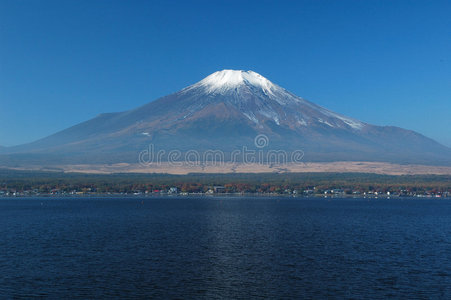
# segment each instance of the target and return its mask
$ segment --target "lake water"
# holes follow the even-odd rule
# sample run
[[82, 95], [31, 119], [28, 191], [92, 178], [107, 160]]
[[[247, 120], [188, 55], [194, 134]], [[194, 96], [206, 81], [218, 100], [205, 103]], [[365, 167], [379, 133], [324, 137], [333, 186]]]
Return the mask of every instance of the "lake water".
[[70, 198], [0, 199], [0, 298], [42, 297], [55, 298], [197, 298], [213, 299], [284, 298], [446, 298], [451, 298], [451, 199], [312, 199], [290, 198], [199, 198], [167, 197], [163, 198]]

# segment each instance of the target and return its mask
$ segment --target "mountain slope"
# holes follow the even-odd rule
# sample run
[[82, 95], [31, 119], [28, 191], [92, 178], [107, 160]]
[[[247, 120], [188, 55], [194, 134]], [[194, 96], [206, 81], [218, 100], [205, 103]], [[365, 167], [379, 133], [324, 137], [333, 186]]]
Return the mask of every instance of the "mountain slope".
[[306, 161], [378, 161], [402, 163], [433, 164], [451, 165], [451, 149], [415, 132], [391, 126], [375, 126], [330, 111], [291, 93], [254, 72], [248, 71], [223, 70], [212, 74], [201, 81], [173, 94], [161, 98], [137, 108], [126, 112], [104, 114], [40, 140], [29, 144], [8, 148], [8, 159], [17, 163], [26, 159], [37, 161], [42, 160], [63, 163], [97, 163], [136, 162], [138, 153], [152, 144], [158, 149], [187, 151], [191, 150], [202, 151], [210, 149], [217, 149], [229, 154], [233, 151], [244, 147], [255, 148], [254, 139], [260, 133], [268, 137], [269, 143], [264, 150], [304, 151]]

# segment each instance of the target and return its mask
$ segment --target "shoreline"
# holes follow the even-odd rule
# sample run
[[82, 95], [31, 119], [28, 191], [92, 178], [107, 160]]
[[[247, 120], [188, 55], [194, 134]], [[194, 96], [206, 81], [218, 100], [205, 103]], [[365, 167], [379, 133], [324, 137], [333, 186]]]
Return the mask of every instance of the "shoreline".
[[190, 193], [188, 194], [160, 194], [144, 195], [122, 194], [98, 194], [76, 195], [58, 195], [46, 194], [36, 195], [0, 196], [0, 199], [24, 199], [37, 198], [68, 199], [97, 198], [126, 198], [139, 199], [162, 198], [192, 198], [196, 197], [209, 198], [260, 198], [258, 197], [271, 198], [277, 197], [284, 198], [311, 199], [445, 199], [451, 199], [451, 196], [440, 196], [440, 197], [429, 195], [417, 195], [411, 196], [389, 195], [391, 196], [383, 195], [329, 195], [325, 196], [320, 194], [307, 196], [303, 195], [276, 194], [258, 193], [247, 193], [243, 194], [237, 193], [223, 193], [217, 194], [195, 193]]

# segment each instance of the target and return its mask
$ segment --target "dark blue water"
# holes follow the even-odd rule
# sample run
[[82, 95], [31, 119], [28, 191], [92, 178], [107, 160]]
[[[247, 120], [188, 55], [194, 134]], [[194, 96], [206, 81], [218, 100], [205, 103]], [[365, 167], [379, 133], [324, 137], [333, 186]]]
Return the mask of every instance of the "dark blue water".
[[69, 298], [208, 298], [360, 298], [451, 298], [451, 200], [404, 200], [256, 198], [174, 198], [85, 199], [0, 199], [0, 298], [28, 297]]

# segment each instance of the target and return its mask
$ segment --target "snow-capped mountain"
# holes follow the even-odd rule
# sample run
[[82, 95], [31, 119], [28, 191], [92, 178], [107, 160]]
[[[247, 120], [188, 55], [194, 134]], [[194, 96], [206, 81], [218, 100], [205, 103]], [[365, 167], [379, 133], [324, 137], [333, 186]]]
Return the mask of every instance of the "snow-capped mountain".
[[8, 161], [19, 161], [24, 158], [39, 160], [45, 157], [53, 161], [63, 161], [70, 163], [136, 162], [138, 153], [150, 144], [165, 151], [176, 150], [183, 152], [191, 150], [204, 151], [210, 149], [223, 151], [229, 153], [244, 146], [253, 148], [255, 135], [265, 134], [270, 141], [265, 150], [273, 149], [289, 151], [304, 150], [306, 161], [380, 161], [404, 163], [440, 164], [451, 165], [451, 149], [415, 132], [391, 126], [375, 126], [328, 110], [293, 94], [262, 76], [252, 71], [224, 70], [212, 74], [202, 80], [175, 93], [156, 100], [130, 111], [104, 114], [35, 142], [17, 147], [8, 148]]
[[327, 110], [301, 98], [289, 92], [260, 75], [252, 71], [223, 70], [212, 74], [201, 81], [181, 91], [181, 95], [186, 95], [195, 94], [208, 96], [203, 102], [196, 102], [201, 105], [193, 107], [193, 110], [199, 110], [211, 103], [219, 100], [231, 106], [257, 125], [257, 127], [263, 128], [266, 121], [271, 120], [279, 126], [287, 126], [291, 128], [295, 128], [301, 126], [311, 126], [315, 123], [321, 123], [334, 128], [345, 128], [360, 129], [366, 125], [358, 120], [345, 117]]

